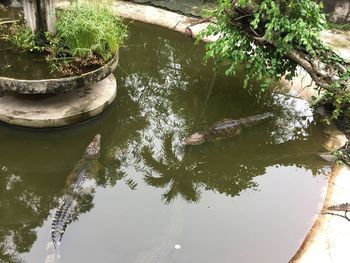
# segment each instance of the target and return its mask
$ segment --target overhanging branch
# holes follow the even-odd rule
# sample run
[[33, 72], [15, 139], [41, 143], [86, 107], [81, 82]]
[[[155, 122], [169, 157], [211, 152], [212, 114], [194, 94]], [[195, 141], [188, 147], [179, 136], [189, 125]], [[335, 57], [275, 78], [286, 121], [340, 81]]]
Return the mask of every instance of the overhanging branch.
[[[337, 82], [345, 89], [350, 89], [349, 81], [345, 82], [339, 82], [339, 81], [343, 74], [347, 72], [348, 64], [344, 62], [343, 63], [339, 62], [332, 63], [324, 61], [323, 57], [337, 57], [334, 51], [327, 49], [323, 46], [319, 46], [323, 56], [319, 56], [306, 52], [306, 50], [302, 48], [294, 47], [285, 54], [285, 57], [295, 62], [311, 75], [311, 77], [320, 88], [330, 91], [334, 83]], [[265, 36], [265, 27], [266, 21], [262, 20], [256, 29], [252, 28], [251, 24], [254, 14], [257, 10], [255, 6], [251, 5], [243, 8], [237, 4], [237, 0], [233, 0], [232, 9], [226, 12], [226, 14], [229, 18], [229, 23], [236, 28], [237, 28], [246, 36], [259, 45], [261, 45], [276, 49], [277, 47], [273, 40], [267, 40]]]

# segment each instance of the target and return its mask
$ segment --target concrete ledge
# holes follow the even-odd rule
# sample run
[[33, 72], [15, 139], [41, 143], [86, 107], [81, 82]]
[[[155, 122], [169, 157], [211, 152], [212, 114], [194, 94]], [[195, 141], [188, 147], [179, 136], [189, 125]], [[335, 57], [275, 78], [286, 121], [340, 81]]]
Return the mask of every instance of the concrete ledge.
[[115, 76], [111, 73], [107, 78], [91, 86], [74, 90], [61, 94], [48, 96], [30, 95], [15, 95], [12, 93], [5, 93], [0, 99], [0, 121], [14, 125], [35, 128], [59, 127], [71, 125], [93, 117], [99, 114], [113, 102], [116, 96], [117, 90], [117, 85]]
[[[195, 37], [211, 23], [205, 22], [201, 19], [190, 17], [156, 7], [152, 6], [138, 4], [130, 2], [122, 1], [113, 1], [113, 8], [116, 14], [120, 16], [125, 18], [139, 21], [164, 27], [184, 34], [191, 37]], [[211, 37], [201, 39], [206, 42], [211, 42], [216, 40], [219, 36], [210, 36]]]
[[116, 68], [118, 64], [118, 50], [115, 56], [107, 63], [101, 67], [92, 71], [78, 75], [74, 76], [54, 79], [43, 79], [35, 80], [17, 79], [5, 77], [0, 76], [0, 91], [11, 91], [22, 94], [38, 94], [59, 93], [91, 85], [100, 81], [112, 73]]
[[[312, 228], [295, 256], [291, 259], [290, 263], [306, 263], [310, 262], [325, 263], [333, 262], [342, 263], [348, 262], [348, 245], [350, 241], [350, 224], [344, 217], [344, 212], [329, 211], [333, 213], [331, 214], [324, 213], [319, 215]], [[332, 171], [329, 179], [327, 193], [323, 208], [323, 211], [327, 211], [327, 206], [350, 202], [350, 171], [349, 167], [336, 165], [332, 167]]]

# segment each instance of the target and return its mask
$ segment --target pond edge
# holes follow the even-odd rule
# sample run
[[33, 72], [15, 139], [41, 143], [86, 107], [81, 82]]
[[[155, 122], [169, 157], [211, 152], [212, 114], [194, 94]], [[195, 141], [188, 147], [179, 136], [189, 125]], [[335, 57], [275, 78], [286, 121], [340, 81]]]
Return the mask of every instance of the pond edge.
[[[295, 263], [298, 262], [345, 262], [336, 260], [348, 258], [348, 250], [347, 246], [350, 242], [350, 223], [342, 219], [335, 216], [327, 215], [320, 213], [315, 219], [309, 231], [298, 250], [289, 262]], [[112, 5], [114, 12], [121, 17], [167, 28], [181, 33], [188, 37], [194, 38], [211, 23], [202, 19], [191, 17], [152, 6], [123, 1], [115, 0]], [[344, 165], [341, 166], [333, 164], [328, 178], [328, 182], [326, 194], [321, 211], [325, 209], [331, 204], [336, 204], [340, 202], [350, 202], [350, 169]], [[300, 69], [299, 75], [293, 81], [281, 80], [281, 84], [285, 87], [287, 93], [293, 92], [295, 97], [311, 102], [311, 96], [316, 93], [312, 86], [312, 80], [304, 70]], [[328, 141], [323, 144], [330, 144], [334, 151], [349, 141], [346, 136], [333, 125], [328, 133]], [[56, 5], [60, 8], [64, 8], [68, 6], [70, 2], [62, 1]], [[215, 41], [218, 37], [212, 36], [201, 40], [205, 42]], [[340, 219], [343, 220], [339, 223]]]

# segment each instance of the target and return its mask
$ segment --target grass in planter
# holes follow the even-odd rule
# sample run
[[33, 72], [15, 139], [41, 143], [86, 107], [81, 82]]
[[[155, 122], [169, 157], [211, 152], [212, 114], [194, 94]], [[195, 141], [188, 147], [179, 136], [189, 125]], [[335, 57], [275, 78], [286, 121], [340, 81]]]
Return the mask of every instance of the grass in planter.
[[115, 16], [113, 12], [106, 6], [90, 4], [74, 4], [71, 8], [62, 11], [58, 13], [57, 22], [57, 28], [58, 36], [74, 57], [78, 57], [85, 58], [93, 54], [94, 54], [100, 57], [105, 61], [109, 60], [114, 55], [118, 48], [126, 37], [126, 28], [122, 21], [119, 17]]
[[126, 27], [123, 22], [119, 17], [115, 16], [113, 12], [107, 5], [86, 3], [82, 4], [74, 4], [67, 9], [58, 11], [56, 25], [58, 33], [54, 36], [47, 32], [45, 34], [45, 41], [39, 41], [37, 36], [31, 33], [30, 29], [26, 27], [24, 21], [2, 28], [1, 37], [11, 42], [18, 47], [28, 51], [42, 51], [47, 53], [47, 60], [52, 70], [58, 71], [66, 75], [72, 75], [82, 73], [97, 68], [102, 65], [113, 57], [124, 40], [126, 36]]
[[[19, 48], [24, 50], [35, 51], [40, 51], [40, 47], [36, 44], [36, 38], [32, 31], [22, 23], [20, 23], [16, 21], [9, 27], [5, 29], [1, 30], [1, 38], [10, 42], [15, 46]], [[4, 28], [6, 27], [5, 25]]]

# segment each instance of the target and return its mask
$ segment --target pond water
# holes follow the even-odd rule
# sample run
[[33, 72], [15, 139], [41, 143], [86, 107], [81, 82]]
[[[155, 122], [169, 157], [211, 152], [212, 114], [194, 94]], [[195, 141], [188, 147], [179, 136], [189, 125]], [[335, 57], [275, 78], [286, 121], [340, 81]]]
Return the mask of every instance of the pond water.
[[[321, 125], [315, 121], [312, 113], [305, 102], [277, 94], [270, 94], [259, 100], [254, 95], [242, 90], [242, 77], [228, 78], [220, 71], [215, 73], [210, 64], [203, 65], [204, 46], [194, 46], [192, 41], [175, 32], [135, 22], [130, 27], [130, 36], [125, 47], [120, 52], [120, 65], [115, 73], [118, 83], [118, 98], [108, 111], [93, 120], [70, 128], [53, 130], [34, 130], [0, 126], [0, 262], [44, 262], [53, 248], [47, 248], [51, 237], [50, 229], [58, 201], [65, 193], [67, 177], [96, 133], [101, 133], [101, 169], [97, 176], [95, 190], [86, 204], [79, 209], [76, 219], [68, 225], [59, 248], [60, 262], [269, 262], [287, 262], [294, 254], [307, 234], [319, 209], [326, 182], [326, 165], [317, 155], [324, 139]], [[216, 122], [226, 118], [238, 118], [272, 111], [275, 116], [265, 123], [243, 131], [240, 136], [186, 148], [180, 144], [181, 139], [196, 131], [204, 130]]]
[[[46, 56], [38, 52], [29, 53], [17, 48], [13, 45], [12, 45], [10, 41], [6, 41], [0, 38], [0, 76], [12, 78], [25, 79], [37, 79], [56, 78], [63, 77], [63, 75], [53, 69], [46, 60]], [[23, 16], [22, 8], [12, 8], [8, 7], [5, 9], [0, 8], [0, 37], [3, 33], [2, 30], [6, 31], [5, 29], [12, 24], [1, 25], [1, 22], [6, 21], [12, 21], [19, 20], [19, 16]], [[33, 70], [34, 67], [37, 70]]]

